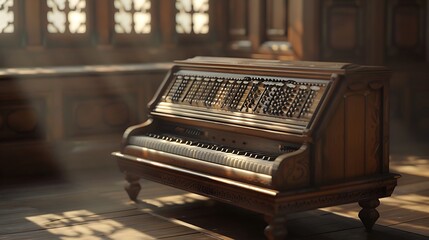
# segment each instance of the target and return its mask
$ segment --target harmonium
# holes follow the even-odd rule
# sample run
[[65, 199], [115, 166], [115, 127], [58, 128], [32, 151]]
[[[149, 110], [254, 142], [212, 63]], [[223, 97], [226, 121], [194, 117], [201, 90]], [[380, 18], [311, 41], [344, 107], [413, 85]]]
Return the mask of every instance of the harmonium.
[[120, 151], [112, 153], [127, 181], [125, 188], [131, 200], [136, 200], [140, 190], [139, 179], [143, 178], [202, 195], [261, 214], [267, 221], [265, 236], [270, 239], [285, 239], [287, 234], [286, 219], [290, 213], [355, 202], [362, 206], [359, 216], [366, 229], [370, 231], [380, 214], [376, 210], [380, 198], [391, 196], [400, 176], [389, 172], [389, 72], [386, 68], [342, 63], [310, 62], [208, 57], [197, 57], [175, 62], [149, 105], [149, 116], [146, 122], [128, 128], [124, 134]]

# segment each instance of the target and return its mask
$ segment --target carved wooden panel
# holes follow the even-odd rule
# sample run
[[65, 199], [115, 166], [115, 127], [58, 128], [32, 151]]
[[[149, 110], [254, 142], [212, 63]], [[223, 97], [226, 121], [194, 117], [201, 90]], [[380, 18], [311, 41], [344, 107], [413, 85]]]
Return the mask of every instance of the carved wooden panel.
[[324, 0], [323, 2], [321, 27], [322, 31], [322, 39], [321, 55], [323, 60], [348, 60], [352, 59], [356, 62], [363, 58], [364, 52], [364, 34], [365, 32], [363, 28], [364, 22], [364, 7], [365, 1], [361, 0]]
[[384, 149], [386, 152], [386, 146], [381, 145], [384, 140], [384, 144], [388, 144], [388, 141], [382, 139], [383, 133], [383, 129], [380, 127], [383, 126], [383, 122], [384, 118], [381, 114], [383, 111], [383, 99], [382, 101], [383, 91], [380, 89], [369, 92], [366, 92], [364, 97], [366, 106], [365, 119], [365, 138], [364, 140], [366, 144], [364, 157], [365, 159], [365, 173], [368, 174], [374, 173], [373, 174], [380, 172], [382, 165], [381, 160], [384, 158], [382, 150]]
[[13, 99], [0, 100], [0, 141], [8, 141], [27, 140], [44, 139], [46, 136], [46, 104], [44, 100], [40, 99], [33, 99], [30, 104], [28, 101]]
[[345, 130], [345, 147], [344, 164], [345, 177], [353, 177], [362, 176], [365, 171], [363, 162], [365, 162], [365, 130], [366, 124], [365, 117], [366, 101], [364, 92], [354, 92], [345, 96]]
[[386, 46], [387, 60], [398, 61], [404, 62], [410, 60], [420, 61], [425, 59], [426, 38], [427, 24], [426, 18], [427, 12], [427, 1], [423, 0], [394, 0], [386, 2], [387, 6], [387, 42]]
[[[344, 170], [345, 162], [337, 159], [344, 159], [345, 153], [344, 151], [345, 147], [345, 136], [344, 132], [345, 124], [345, 112], [344, 103], [342, 102], [338, 107], [336, 112], [327, 128], [327, 132], [331, 133], [323, 137], [318, 145], [321, 149], [317, 152], [322, 155], [317, 157], [319, 162], [323, 163], [321, 172], [323, 181], [327, 182], [334, 181], [340, 179], [344, 179]], [[342, 131], [334, 131], [334, 129], [342, 129]]]
[[65, 109], [64, 114], [65, 123], [64, 127], [67, 136], [85, 136], [95, 134], [102, 134], [119, 133], [129, 126], [137, 123], [137, 118], [136, 113], [139, 111], [136, 109], [137, 103], [137, 97], [133, 95], [122, 96], [112, 95], [105, 95], [101, 96], [93, 95], [87, 95], [73, 94], [65, 98]]
[[380, 128], [383, 117], [381, 113], [383, 103], [382, 98], [383, 94], [383, 90], [376, 87], [367, 86], [370, 88], [360, 90], [352, 91], [344, 95], [344, 101], [337, 106], [337, 109], [330, 123], [327, 128], [327, 133], [320, 140], [321, 149], [316, 149], [316, 159], [323, 163], [321, 177], [324, 182], [331, 182], [341, 180], [348, 179], [365, 175], [380, 173], [382, 166], [382, 154], [383, 148], [381, 136], [383, 130]]

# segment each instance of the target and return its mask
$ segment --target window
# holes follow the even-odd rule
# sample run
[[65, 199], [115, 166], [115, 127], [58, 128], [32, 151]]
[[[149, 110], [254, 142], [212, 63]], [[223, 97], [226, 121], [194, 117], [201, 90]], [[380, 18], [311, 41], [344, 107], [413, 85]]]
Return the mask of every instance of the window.
[[14, 13], [13, 9], [14, 5], [14, 0], [0, 0], [0, 34], [5, 33], [12, 33], [15, 31], [14, 20]]
[[151, 0], [115, 0], [114, 3], [115, 10], [114, 17], [114, 29], [116, 33], [123, 34], [128, 34], [132, 33], [139, 34], [147, 34], [151, 32], [151, 12], [150, 14], [151, 6]]
[[176, 11], [177, 9], [176, 18], [176, 32], [180, 34], [207, 34], [209, 31], [209, 0], [176, 0]]
[[95, 1], [89, 0], [43, 0], [42, 9], [41, 13], [44, 18], [44, 29], [42, 29], [42, 42], [47, 46], [64, 46], [71, 47], [82, 46], [91, 44], [91, 40], [94, 35], [93, 26], [94, 11], [90, 11], [94, 8]]
[[81, 34], [86, 33], [87, 29], [86, 22], [86, 0], [47, 0], [47, 5], [48, 9], [47, 16], [47, 22], [48, 20], [47, 28], [49, 33], [62, 33]]

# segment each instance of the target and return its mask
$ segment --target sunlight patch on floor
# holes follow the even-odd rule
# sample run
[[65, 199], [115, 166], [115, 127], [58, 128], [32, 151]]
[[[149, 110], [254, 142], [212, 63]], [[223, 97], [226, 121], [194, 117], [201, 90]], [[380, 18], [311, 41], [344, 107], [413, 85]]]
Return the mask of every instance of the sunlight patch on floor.
[[408, 156], [399, 162], [391, 161], [390, 168], [391, 172], [399, 173], [403, 173], [413, 175], [424, 177], [429, 177], [429, 159], [425, 157], [413, 156]]
[[[380, 213], [380, 217], [376, 224], [387, 226], [392, 226], [409, 220], [410, 221], [420, 218], [425, 218], [423, 217], [429, 216], [429, 208], [421, 207], [426, 205], [429, 201], [429, 197], [421, 195], [415, 194], [407, 194], [398, 196], [385, 198], [381, 199], [380, 207], [389, 207], [389, 210]], [[332, 212], [338, 215], [358, 219], [358, 213], [361, 209], [355, 202], [355, 206], [349, 204], [324, 208], [320, 209], [324, 211]], [[399, 214], [401, 215], [395, 214], [395, 216], [389, 216], [398, 211], [403, 211], [407, 213], [407, 215]], [[407, 225], [412, 225], [411, 223]]]
[[74, 211], [70, 211], [57, 214], [48, 214], [26, 217], [26, 219], [36, 224], [42, 228], [45, 229], [51, 234], [60, 239], [65, 240], [85, 239], [90, 240], [106, 239], [107, 236], [110, 239], [155, 239], [155, 238], [132, 228], [124, 226], [123, 224], [111, 219], [106, 219], [92, 212], [85, 210], [78, 210]]
[[142, 199], [142, 201], [146, 203], [157, 207], [161, 207], [175, 205], [181, 205], [198, 201], [202, 201], [210, 199], [209, 198], [199, 195], [191, 193], [189, 193], [185, 194], [175, 195], [162, 197], [149, 199]]

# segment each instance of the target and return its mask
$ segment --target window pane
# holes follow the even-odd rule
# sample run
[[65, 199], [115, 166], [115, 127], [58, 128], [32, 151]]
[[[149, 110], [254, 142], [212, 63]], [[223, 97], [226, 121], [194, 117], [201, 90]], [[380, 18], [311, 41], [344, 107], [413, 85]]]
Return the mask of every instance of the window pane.
[[207, 34], [209, 31], [209, 16], [208, 12], [209, 8], [209, 0], [176, 0], [176, 8], [178, 12], [176, 15], [176, 32], [182, 34], [192, 34], [190, 33], [199, 34]]
[[81, 34], [86, 32], [86, 0], [47, 0], [48, 12], [47, 14], [48, 24], [47, 28], [49, 33], [64, 33]]
[[125, 34], [132, 33], [142, 34], [146, 34], [151, 32], [151, 15], [150, 11], [151, 7], [151, 0], [114, 0], [115, 12], [114, 18], [115, 22], [115, 32]]
[[12, 0], [0, 0], [0, 33], [13, 33], [15, 29], [14, 28], [14, 13], [12, 8], [13, 8], [14, 1]]

